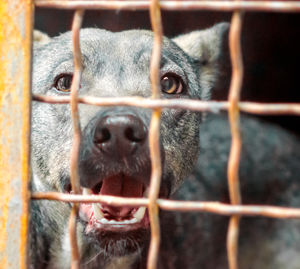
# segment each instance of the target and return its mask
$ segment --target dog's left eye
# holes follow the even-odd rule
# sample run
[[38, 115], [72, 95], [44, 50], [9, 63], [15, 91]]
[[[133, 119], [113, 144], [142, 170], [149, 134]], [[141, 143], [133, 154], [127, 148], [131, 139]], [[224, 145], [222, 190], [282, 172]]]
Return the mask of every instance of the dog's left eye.
[[56, 77], [55, 81], [54, 86], [58, 91], [65, 92], [70, 92], [71, 90], [71, 85], [73, 77], [73, 75], [71, 74], [62, 74], [57, 77]]
[[174, 74], [167, 74], [163, 76], [161, 80], [161, 88], [163, 92], [170, 94], [179, 94], [183, 92], [184, 88], [183, 83], [180, 77]]

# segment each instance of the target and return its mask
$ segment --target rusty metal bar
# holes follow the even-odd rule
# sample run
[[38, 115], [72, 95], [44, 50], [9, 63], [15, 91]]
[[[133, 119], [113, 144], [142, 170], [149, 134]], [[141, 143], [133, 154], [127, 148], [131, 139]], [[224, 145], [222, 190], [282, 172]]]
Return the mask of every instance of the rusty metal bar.
[[31, 51], [32, 35], [33, 13], [33, 2], [26, 0], [11, 0], [9, 1], [0, 1], [0, 56], [1, 60], [0, 71], [0, 187], [0, 260], [1, 268], [18, 268], [25, 269], [27, 264], [28, 219], [28, 198], [30, 197], [29, 188], [30, 171], [29, 167], [30, 137], [30, 118], [31, 104], [30, 100], [31, 68]]
[[[157, 201], [159, 195], [161, 180], [162, 169], [161, 164], [159, 135], [160, 133], [160, 126], [161, 108], [153, 109], [149, 132], [149, 143], [151, 163], [152, 169], [151, 174], [149, 194], [149, 201], [148, 208], [151, 230], [151, 236], [147, 264], [147, 269], [155, 269], [157, 265], [160, 242], [160, 234], [159, 213]], [[150, 18], [154, 37], [150, 67], [150, 78], [152, 90], [152, 99], [160, 99], [160, 66], [162, 45], [163, 33], [159, 0], [152, 0], [150, 6]]]
[[80, 186], [78, 172], [78, 166], [77, 168], [78, 160], [79, 148], [81, 137], [81, 132], [79, 115], [78, 106], [78, 92], [80, 85], [82, 69], [82, 57], [80, 47], [80, 41], [79, 34], [82, 23], [84, 11], [82, 10], [76, 10], [73, 21], [72, 30], [73, 49], [74, 63], [74, 71], [72, 83], [71, 88], [71, 92], [70, 101], [73, 125], [73, 131], [74, 133], [72, 149], [71, 153], [70, 172], [72, 191], [79, 195], [80, 191]]
[[78, 206], [75, 202], [72, 207], [68, 225], [69, 231], [71, 251], [71, 269], [79, 269], [80, 267], [80, 257], [79, 250], [77, 242], [77, 236], [76, 232], [77, 222], [78, 210]]
[[[72, 119], [74, 136], [73, 137], [73, 143], [71, 152], [70, 167], [70, 179], [72, 188], [72, 192], [76, 194], [80, 194], [80, 186], [78, 172], [78, 163], [79, 149], [81, 137], [81, 133], [79, 117], [78, 104], [78, 90], [80, 86], [81, 75], [82, 71], [82, 57], [80, 47], [80, 39], [79, 34], [82, 23], [84, 12], [83, 10], [76, 10], [74, 16], [72, 28], [72, 32], [74, 67], [74, 73], [71, 88], [71, 100], [70, 100]], [[74, 202], [72, 209], [69, 221], [69, 226], [70, 240], [72, 260], [71, 265], [71, 269], [79, 269], [80, 261], [80, 256], [77, 241], [76, 224], [78, 213], [78, 204]]]
[[[240, 97], [243, 75], [243, 68], [241, 48], [240, 42], [241, 41], [242, 14], [239, 10], [233, 13], [229, 36], [229, 43], [232, 68], [232, 76], [229, 95], [229, 108], [228, 110], [232, 141], [228, 164], [228, 181], [230, 201], [234, 205], [239, 205], [241, 202], [241, 197], [239, 185], [239, 179], [238, 175], [242, 143], [241, 139], [240, 124], [240, 114], [238, 104]], [[235, 215], [230, 218], [227, 237], [227, 246], [228, 260], [230, 269], [238, 269], [238, 263], [237, 259], [238, 253], [238, 240], [240, 216]]]
[[273, 104], [271, 103], [267, 104], [251, 102], [239, 102], [238, 106], [239, 106], [240, 111], [242, 111], [248, 113], [256, 114], [261, 115], [300, 115], [300, 104], [292, 103], [287, 103]]
[[[139, 97], [102, 98], [87, 96], [82, 97], [78, 97], [78, 102], [80, 103], [99, 106], [134, 106], [154, 109], [155, 108], [173, 108], [197, 111], [208, 111], [216, 113], [220, 112], [222, 110], [228, 110], [229, 106], [229, 102], [209, 101], [182, 99], [150, 99]], [[300, 103], [267, 103], [245, 102], [239, 102], [238, 106], [241, 111], [253, 114], [274, 115], [300, 115]], [[50, 96], [34, 95], [32, 100], [55, 104], [65, 104], [70, 102], [70, 96]]]
[[[218, 202], [194, 201], [182, 201], [163, 199], [157, 199], [157, 203], [161, 209], [172, 211], [179, 211], [186, 212], [190, 211], [197, 212], [205, 212], [229, 216], [233, 215], [256, 216], [275, 218], [300, 218], [300, 208], [296, 208], [273, 206], [247, 205], [235, 205]], [[33, 199], [45, 199], [72, 203], [76, 202], [87, 203], [100, 203], [117, 206], [147, 206], [149, 199], [145, 198], [127, 198], [104, 195], [81, 195], [67, 194], [55, 192], [45, 192], [41, 193], [33, 193], [31, 197]]]
[[[212, 10], [228, 12], [237, 10], [252, 11], [286, 12], [300, 12], [300, 3], [293, 1], [245, 1], [241, 2], [229, 1], [165, 1], [160, 2], [161, 9], [168, 10]], [[76, 9], [80, 8], [89, 9], [107, 9], [130, 10], [148, 10], [151, 4], [147, 1], [110, 1], [88, 0], [39, 0], [35, 0], [35, 5], [38, 7], [57, 8], [64, 9]]]
[[37, 193], [32, 193], [31, 198], [39, 200], [43, 199], [52, 200], [56, 200], [64, 202], [91, 203], [103, 203], [109, 205], [113, 205], [118, 206], [122, 205], [141, 206], [147, 206], [149, 202], [149, 198], [127, 198], [114, 196], [104, 195], [82, 195], [68, 194], [56, 192], [35, 192]]

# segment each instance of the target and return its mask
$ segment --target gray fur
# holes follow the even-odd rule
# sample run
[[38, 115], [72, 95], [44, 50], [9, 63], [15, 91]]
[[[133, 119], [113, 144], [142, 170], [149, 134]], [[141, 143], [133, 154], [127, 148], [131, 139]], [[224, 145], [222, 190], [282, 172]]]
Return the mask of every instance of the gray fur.
[[[229, 136], [224, 119], [217, 118], [201, 125], [201, 114], [188, 111], [184, 113], [174, 110], [163, 109], [160, 136], [164, 156], [162, 184], [168, 188], [169, 194], [174, 194], [196, 164], [199, 151], [199, 132], [201, 137], [200, 150], [200, 158], [194, 176], [198, 178], [187, 182], [174, 197], [199, 200], [210, 199], [218, 200], [227, 197], [224, 165], [228, 154]], [[103, 97], [135, 96], [150, 97], [152, 92], [149, 77], [149, 66], [153, 40], [153, 34], [148, 31], [136, 30], [114, 33], [98, 29], [83, 29], [80, 34], [83, 63], [83, 73], [79, 95]], [[186, 98], [207, 100], [219, 74], [219, 63], [222, 58], [228, 25], [223, 23], [204, 31], [198, 31], [173, 39], [164, 38], [162, 57], [161, 74], [176, 73], [186, 85], [186, 92], [179, 96], [163, 94], [161, 98]], [[32, 134], [33, 191], [56, 191], [63, 192], [69, 181], [69, 162], [72, 143], [72, 127], [69, 105], [50, 105], [33, 101]], [[223, 254], [212, 264], [211, 257], [206, 252], [214, 248], [202, 244], [218, 241], [210, 231], [209, 223], [198, 214], [192, 214], [185, 218], [181, 214], [163, 213], [162, 218], [163, 240], [159, 268], [226, 268], [226, 262]], [[70, 268], [70, 249], [67, 229], [70, 204], [47, 201], [32, 201], [30, 268], [49, 268], [53, 269]], [[97, 239], [85, 234], [85, 223], [79, 220], [77, 230], [81, 256], [81, 268], [145, 268], [148, 244], [147, 237], [142, 243], [135, 237], [108, 243], [104, 248]], [[53, 87], [55, 77], [62, 73], [73, 73], [71, 33], [69, 32], [35, 45], [33, 68], [33, 92], [38, 94], [63, 95]], [[244, 171], [254, 172], [247, 179], [256, 178], [259, 184], [250, 184], [256, 190], [267, 174], [267, 182], [272, 186], [271, 168], [259, 170], [259, 164], [271, 157], [263, 149], [262, 145], [266, 145], [266, 150], [279, 145], [282, 138], [291, 145], [290, 150], [286, 149], [278, 150], [278, 162], [284, 166], [290, 162], [290, 155], [295, 154], [295, 165], [299, 159], [298, 139], [273, 126], [266, 128], [267, 138], [251, 135], [246, 138], [246, 145], [254, 144], [255, 148], [246, 149], [245, 161], [247, 165]], [[115, 111], [139, 114], [145, 126], [149, 127], [151, 115], [151, 111], [147, 109], [125, 108], [108, 108], [79, 105], [81, 126], [84, 134], [89, 131], [91, 124], [96, 121], [99, 114]], [[283, 260], [292, 257], [297, 261], [292, 248], [284, 248], [276, 247], [281, 242], [274, 238], [275, 246], [269, 251], [267, 240], [261, 243], [262, 251], [268, 250], [253, 267], [279, 269], [279, 259]], [[282, 172], [282, 179], [291, 182], [296, 172], [296, 165]], [[245, 119], [245, 130], [249, 127], [253, 132], [265, 128], [261, 124]], [[189, 245], [190, 237], [188, 232], [196, 229], [200, 237], [197, 246]], [[242, 244], [243, 248], [241, 253], [248, 257], [249, 265], [253, 263], [251, 248], [246, 244]], [[138, 160], [135, 168], [123, 168], [129, 173], [142, 168], [145, 164], [145, 160]], [[122, 249], [131, 244], [136, 249], [132, 254]], [[280, 249], [282, 258], [268, 258]], [[279, 229], [278, 238], [284, 238], [284, 231]], [[98, 169], [105, 172], [103, 164], [97, 163]], [[222, 241], [224, 229], [226, 222], [221, 222]], [[217, 249], [213, 254], [218, 255], [224, 249]], [[112, 169], [121, 169], [117, 165], [111, 164]], [[297, 189], [295, 182], [288, 185]], [[292, 240], [291, 247], [299, 244]], [[265, 267], [258, 266], [265, 263]]]
[[[242, 155], [239, 175], [242, 194], [242, 203], [250, 205], [273, 205], [299, 208], [300, 204], [299, 194], [300, 188], [298, 178], [299, 172], [300, 148], [299, 137], [293, 135], [278, 126], [247, 117], [242, 117], [241, 121], [242, 133]], [[228, 268], [226, 252], [226, 236], [229, 218], [212, 214], [194, 213], [177, 213], [169, 212], [162, 215], [163, 227], [172, 227], [172, 234], [167, 228], [162, 231], [164, 245], [161, 249], [168, 249], [161, 260], [161, 268], [187, 268], [220, 269]], [[299, 268], [300, 258], [298, 254], [300, 250], [300, 221], [296, 219], [275, 219], [259, 217], [244, 217], [241, 221], [241, 227], [239, 241], [239, 262], [240, 268], [247, 269], [257, 268], [264, 269], [280, 269], [285, 268], [294, 269]], [[176, 194], [174, 199], [185, 200], [216, 201], [229, 202], [227, 182], [227, 164], [231, 138], [228, 120], [226, 115], [211, 115], [202, 123], [200, 133], [200, 141], [201, 145], [200, 154], [194, 171]], [[168, 254], [171, 265], [164, 263]]]

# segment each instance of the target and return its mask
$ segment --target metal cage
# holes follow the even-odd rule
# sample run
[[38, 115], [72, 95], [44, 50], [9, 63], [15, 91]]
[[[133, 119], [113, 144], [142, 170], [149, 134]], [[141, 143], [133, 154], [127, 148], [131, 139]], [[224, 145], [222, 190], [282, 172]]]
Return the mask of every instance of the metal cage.
[[[72, 203], [73, 207], [69, 222], [72, 257], [72, 268], [79, 268], [79, 257], [75, 231], [78, 203], [104, 202], [113, 205], [142, 205], [148, 207], [151, 227], [151, 240], [148, 258], [148, 269], [156, 268], [160, 239], [158, 209], [207, 212], [231, 216], [228, 230], [227, 243], [228, 260], [230, 269], [237, 269], [237, 248], [239, 223], [242, 216], [260, 216], [276, 218], [300, 218], [300, 209], [269, 206], [249, 206], [241, 204], [238, 174], [241, 146], [241, 139], [239, 125], [239, 117], [240, 111], [256, 114], [300, 115], [300, 104], [261, 104], [250, 102], [240, 102], [240, 94], [243, 75], [243, 68], [240, 39], [243, 11], [291, 12], [300, 12], [300, 1], [174, 1], [170, 0], [134, 1], [62, 0], [11, 0], [0, 2], [0, 50], [2, 63], [0, 69], [0, 93], [1, 101], [0, 123], [1, 135], [0, 156], [0, 222], [1, 226], [0, 237], [0, 260], [1, 268], [26, 268], [27, 264], [28, 199], [49, 199]], [[151, 108], [153, 113], [149, 135], [152, 169], [150, 192], [148, 198], [125, 198], [109, 196], [87, 196], [80, 194], [77, 170], [78, 147], [80, 142], [80, 128], [78, 112], [78, 103], [102, 106], [134, 106]], [[228, 167], [228, 184], [231, 203], [177, 201], [158, 199], [160, 184], [161, 168], [159, 152], [159, 127], [161, 108], [177, 108], [202, 111], [228, 110], [231, 125], [232, 143]], [[161, 9], [170, 10], [212, 10], [233, 12], [229, 37], [232, 73], [229, 97], [227, 102], [213, 102], [189, 100], [161, 100], [159, 93], [159, 80], [158, 76], [162, 38]], [[149, 10], [154, 36], [154, 40], [150, 74], [153, 93], [151, 99], [131, 98], [112, 98], [78, 97], [77, 90], [79, 86], [81, 73], [81, 53], [79, 43], [79, 33], [85, 9], [110, 9]], [[71, 162], [71, 179], [73, 194], [51, 193], [30, 193], [28, 187], [30, 176], [29, 154], [30, 136], [30, 110], [31, 100], [52, 103], [71, 103], [74, 134]], [[33, 16], [34, 6], [76, 10], [73, 22], [73, 49], [75, 68], [70, 97], [37, 96], [30, 93], [30, 74]]]

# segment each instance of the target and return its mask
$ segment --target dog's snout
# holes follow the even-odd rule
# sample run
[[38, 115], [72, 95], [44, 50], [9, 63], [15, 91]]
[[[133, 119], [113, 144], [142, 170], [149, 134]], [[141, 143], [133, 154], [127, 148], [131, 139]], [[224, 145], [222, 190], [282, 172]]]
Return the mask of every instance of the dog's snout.
[[106, 116], [102, 118], [98, 121], [95, 129], [94, 138], [94, 143], [103, 153], [111, 155], [117, 152], [124, 156], [132, 154], [140, 147], [145, 144], [145, 140], [147, 139], [147, 130], [141, 119], [136, 116], [132, 115], [114, 115], [110, 116]]

